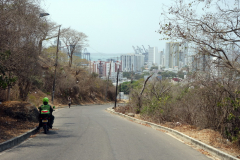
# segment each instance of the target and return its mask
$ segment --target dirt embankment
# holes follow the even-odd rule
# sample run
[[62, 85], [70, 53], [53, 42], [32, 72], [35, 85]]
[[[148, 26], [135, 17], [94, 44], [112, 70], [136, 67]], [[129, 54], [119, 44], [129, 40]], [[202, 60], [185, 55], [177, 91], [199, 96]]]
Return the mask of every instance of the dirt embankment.
[[1, 129], [0, 136], [0, 143], [15, 137], [24, 133], [31, 129], [35, 128], [38, 124], [38, 113], [37, 108], [29, 103], [25, 102], [12, 101], [10, 102], [5, 102], [0, 105], [0, 131]]

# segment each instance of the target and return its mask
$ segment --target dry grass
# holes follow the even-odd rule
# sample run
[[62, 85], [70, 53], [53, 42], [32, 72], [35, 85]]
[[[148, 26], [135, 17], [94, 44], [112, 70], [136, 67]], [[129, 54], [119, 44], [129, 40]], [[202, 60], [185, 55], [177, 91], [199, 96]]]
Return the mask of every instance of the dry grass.
[[194, 126], [188, 125], [174, 126], [167, 123], [165, 124], [160, 124], [163, 126], [171, 128], [180, 132], [191, 137], [200, 141], [211, 146], [236, 157], [236, 156], [240, 155], [240, 151], [238, 146], [235, 144], [230, 142], [227, 139], [223, 138], [219, 132], [209, 129], [204, 129], [200, 130]]

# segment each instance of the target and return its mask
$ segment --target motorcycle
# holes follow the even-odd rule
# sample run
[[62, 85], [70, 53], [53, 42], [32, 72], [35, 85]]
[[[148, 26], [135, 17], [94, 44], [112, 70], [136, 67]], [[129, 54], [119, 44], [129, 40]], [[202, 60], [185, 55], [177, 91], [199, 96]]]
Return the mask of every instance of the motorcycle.
[[[40, 122], [41, 120], [41, 126], [43, 127], [45, 135], [46, 133], [47, 135], [47, 131], [48, 132], [51, 125], [50, 122], [51, 124], [50, 118], [51, 118], [50, 114], [45, 114], [50, 112], [46, 110], [42, 110], [41, 113]], [[55, 108], [55, 106], [52, 107]]]
[[48, 130], [49, 132], [49, 129], [50, 117], [47, 113], [46, 116], [44, 113], [41, 118], [39, 119], [43, 122], [41, 123], [44, 130], [44, 132], [46, 135]]

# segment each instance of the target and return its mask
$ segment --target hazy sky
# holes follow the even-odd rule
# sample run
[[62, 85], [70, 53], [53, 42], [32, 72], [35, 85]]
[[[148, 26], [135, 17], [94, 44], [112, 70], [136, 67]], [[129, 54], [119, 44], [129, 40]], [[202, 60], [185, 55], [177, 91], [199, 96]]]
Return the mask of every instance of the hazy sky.
[[160, 16], [162, 11], [162, 4], [166, 2], [166, 0], [46, 0], [42, 4], [42, 8], [51, 15], [47, 18], [65, 27], [71, 27], [71, 28], [84, 33], [88, 36], [89, 44], [88, 51], [94, 53], [106, 53], [110, 54], [119, 53], [134, 53], [132, 46], [143, 46], [147, 49], [149, 44], [152, 47], [158, 47], [159, 51], [165, 49], [165, 42], [158, 40], [162, 37], [156, 32], [159, 27]]

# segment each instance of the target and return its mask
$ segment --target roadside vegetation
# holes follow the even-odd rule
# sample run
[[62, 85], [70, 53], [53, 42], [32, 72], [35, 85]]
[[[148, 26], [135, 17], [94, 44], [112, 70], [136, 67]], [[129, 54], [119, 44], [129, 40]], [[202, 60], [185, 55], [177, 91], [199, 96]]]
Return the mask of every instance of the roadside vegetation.
[[[115, 100], [115, 88], [111, 82], [104, 81], [99, 78], [97, 74], [89, 72], [89, 66], [88, 61], [79, 57], [74, 53], [80, 53], [83, 48], [87, 46], [87, 35], [79, 31], [69, 28], [64, 28], [42, 16], [41, 18], [40, 13], [46, 13], [40, 6], [41, 0], [0, 0], [0, 78], [0, 139], [0, 143], [17, 136], [37, 126], [38, 124], [38, 111], [36, 107], [41, 106], [43, 97], [48, 97], [51, 105], [58, 107], [66, 105], [68, 96], [71, 96], [73, 104], [100, 103], [105, 99], [105, 94], [107, 102]], [[58, 35], [63, 44], [59, 49], [57, 57], [57, 46], [52, 44], [49, 48], [45, 46], [46, 42], [50, 43], [57, 39]], [[55, 74], [56, 67], [56, 77], [54, 93], [54, 104], [51, 100], [53, 89], [53, 85]], [[69, 52], [66, 53], [62, 52], [63, 48], [67, 48]], [[106, 88], [108, 82], [108, 90], [106, 94]]]
[[150, 74], [147, 72], [139, 74], [132, 72], [123, 72], [123, 77], [127, 77], [125, 78], [135, 80], [143, 79], [144, 77], [145, 76]]
[[171, 78], [178, 77], [183, 79], [184, 77], [184, 73], [181, 71], [180, 71], [177, 73], [169, 71], [162, 71], [157, 73], [162, 76], [162, 79], [166, 79]]
[[143, 79], [136, 81], [131, 82], [133, 83], [129, 82], [124, 82], [120, 85], [119, 86], [118, 90], [122, 92], [124, 92], [124, 94], [129, 94], [131, 90], [131, 89], [135, 89], [135, 88], [139, 87], [141, 81], [143, 81]]
[[[120, 90], [130, 94], [130, 101], [126, 107], [119, 110], [124, 113], [128, 112], [138, 113], [143, 119], [158, 123], [164, 124], [170, 122], [174, 124], [187, 124], [199, 129], [211, 129], [219, 132], [224, 137], [240, 148], [240, 96], [239, 33], [239, 9], [222, 3], [222, 1], [212, 0], [202, 4], [202, 1], [194, 1], [184, 5], [182, 1], [178, 1], [162, 14], [165, 20], [160, 23], [159, 34], [164, 35], [164, 40], [188, 42], [198, 54], [193, 59], [202, 63], [196, 67], [194, 72], [188, 74], [188, 78], [177, 84], [173, 84], [164, 78], [178, 76], [183, 78], [183, 73], [174, 74], [171, 72], [160, 72], [164, 80], [143, 80], [145, 74], [149, 76], [149, 72], [141, 75], [124, 72], [122, 76], [135, 80], [132, 82], [123, 82]], [[0, 91], [0, 101], [27, 101], [37, 106], [45, 96], [51, 97], [53, 86], [55, 66], [56, 66], [56, 46], [44, 47], [44, 41], [57, 38], [58, 34], [59, 25], [53, 22], [47, 21], [42, 17], [38, 16], [45, 11], [39, 5], [39, 0], [0, 0]], [[108, 83], [107, 100], [111, 101], [115, 100], [115, 89], [111, 82], [103, 81], [94, 73], [89, 73], [88, 62], [74, 55], [87, 45], [87, 35], [79, 31], [69, 28], [61, 28], [60, 34], [60, 38], [63, 42], [70, 52], [66, 54], [59, 50], [56, 72], [55, 98], [57, 102], [63, 104], [67, 102], [67, 97], [71, 96], [74, 104], [80, 104], [86, 102], [96, 102], [104, 100], [107, 83]], [[203, 10], [200, 15], [196, 13], [194, 7], [203, 5]], [[7, 129], [11, 128], [11, 124], [7, 124], [5, 120], [1, 120], [0, 124], [9, 125]], [[218, 10], [213, 12], [213, 7]], [[170, 18], [166, 15], [172, 14]], [[75, 47], [70, 48], [70, 44]], [[205, 59], [204, 63], [200, 60]], [[2, 110], [1, 114], [6, 112]]]
[[[74, 54], [77, 53], [81, 53], [81, 50], [88, 45], [87, 41], [88, 41], [86, 34], [70, 28], [62, 28], [57, 24], [39, 15], [46, 12], [39, 6], [41, 1], [35, 0], [21, 0], [17, 1], [13, 0], [0, 0], [0, 8], [1, 12], [0, 17], [0, 102], [7, 101], [11, 101], [15, 100], [26, 101], [30, 100], [33, 102], [40, 97], [35, 96], [33, 93], [38, 91], [45, 94], [41, 96], [47, 96], [51, 97], [53, 86], [55, 67], [56, 65], [56, 81], [54, 98], [57, 99], [58, 103], [67, 103], [67, 96], [71, 96], [74, 104], [79, 104], [83, 102], [102, 100], [105, 98], [105, 89], [107, 85], [107, 82], [100, 79], [94, 74], [90, 74], [89, 69], [89, 65], [87, 61]], [[63, 53], [61, 48], [59, 48], [57, 65], [56, 62], [56, 53], [57, 49], [55, 44], [46, 48], [43, 43], [53, 39], [57, 39], [59, 32], [60, 39], [63, 43], [62, 46], [68, 49], [69, 53]], [[114, 100], [114, 88], [109, 81], [109, 89], [107, 95], [107, 100], [112, 101]]]
[[[139, 113], [142, 118], [156, 123], [165, 124], [170, 123], [175, 126], [180, 125], [190, 125], [197, 130], [210, 129], [218, 132], [222, 136], [217, 138], [211, 137], [216, 141], [220, 141], [225, 144], [230, 141], [234, 148], [240, 149], [240, 82], [239, 47], [239, 9], [235, 6], [238, 2], [226, 4], [222, 1], [213, 0], [208, 2], [196, 1], [189, 1], [187, 4], [182, 1], [176, 1], [176, 3], [168, 8], [165, 7], [166, 11], [162, 13], [164, 20], [160, 22], [160, 26], [159, 33], [162, 34], [165, 40], [179, 41], [183, 43], [188, 42], [190, 49], [194, 50], [197, 54], [193, 57], [192, 72], [187, 75], [188, 78], [177, 84], [174, 84], [167, 80], [157, 81], [158, 80], [139, 81], [140, 87], [134, 87], [130, 94], [130, 101], [126, 107], [116, 109], [120, 112], [125, 113]], [[169, 72], [160, 72], [167, 77], [171, 77], [176, 76]], [[201, 12], [198, 12], [194, 9], [198, 6]]]
[[211, 72], [208, 74], [201, 72], [195, 72], [190, 78], [190, 76], [179, 83], [174, 84], [167, 80], [148, 80], [144, 88], [144, 80], [137, 81], [138, 85], [134, 86], [130, 92], [130, 102], [124, 107], [117, 107], [116, 111], [126, 114], [131, 113], [135, 113], [135, 116], [145, 120], [183, 131], [188, 135], [194, 138], [202, 138], [200, 140], [208, 144], [221, 149], [230, 153], [235, 152], [235, 155], [239, 155], [239, 151], [240, 145], [239, 141], [240, 125], [240, 91], [239, 93], [240, 88], [239, 74], [233, 75], [228, 68], [221, 70], [221, 77], [217, 76], [211, 76]]

